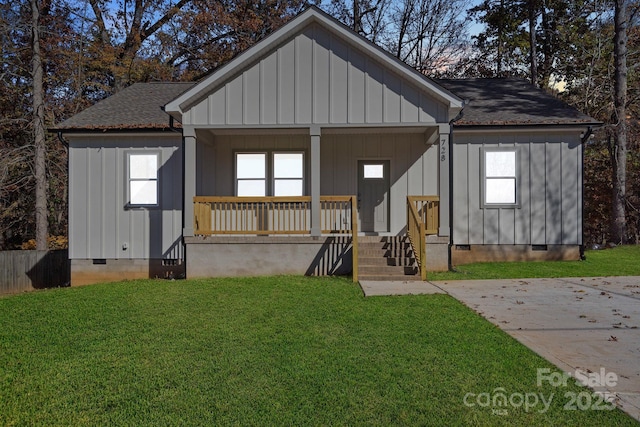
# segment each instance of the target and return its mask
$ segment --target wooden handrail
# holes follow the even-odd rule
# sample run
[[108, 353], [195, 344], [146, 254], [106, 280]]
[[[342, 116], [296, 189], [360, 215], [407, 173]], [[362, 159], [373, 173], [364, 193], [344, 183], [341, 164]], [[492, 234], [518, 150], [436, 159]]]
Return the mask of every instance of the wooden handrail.
[[425, 233], [428, 235], [434, 235], [438, 234], [439, 222], [439, 196], [408, 196], [407, 198], [408, 202], [415, 206], [419, 217], [425, 225]]
[[[273, 202], [311, 202], [311, 196], [301, 196], [279, 197], [272, 196], [260, 197], [244, 197], [222, 196], [194, 196], [194, 202], [213, 203], [231, 203], [236, 202], [251, 203], [262, 202], [260, 203]], [[349, 195], [344, 197], [348, 199]]]
[[407, 204], [407, 234], [414, 253], [415, 254], [422, 281], [426, 280], [426, 227], [419, 214], [414, 202], [408, 197]]
[[352, 282], [358, 282], [358, 219], [357, 200], [357, 196], [350, 196], [351, 210], [351, 217], [352, 239]]
[[426, 280], [427, 276], [426, 269], [426, 235], [437, 235], [439, 226], [439, 196], [407, 196], [407, 233], [418, 264], [422, 280]]

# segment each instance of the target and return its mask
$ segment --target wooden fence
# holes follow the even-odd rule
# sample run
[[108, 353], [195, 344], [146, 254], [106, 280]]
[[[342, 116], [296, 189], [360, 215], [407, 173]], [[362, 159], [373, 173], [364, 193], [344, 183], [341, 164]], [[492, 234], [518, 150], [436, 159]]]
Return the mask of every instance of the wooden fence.
[[70, 266], [68, 258], [68, 250], [37, 251], [33, 250], [19, 250], [15, 251], [0, 251], [0, 294], [7, 294], [46, 288], [68, 286], [70, 281]]

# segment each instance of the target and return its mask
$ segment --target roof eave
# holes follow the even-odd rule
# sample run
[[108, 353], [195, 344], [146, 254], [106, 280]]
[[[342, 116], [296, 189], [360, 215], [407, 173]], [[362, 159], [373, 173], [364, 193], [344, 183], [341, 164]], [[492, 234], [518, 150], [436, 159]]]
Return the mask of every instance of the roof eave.
[[112, 133], [121, 133], [125, 132], [127, 133], [166, 132], [179, 132], [181, 129], [179, 125], [172, 128], [168, 123], [167, 125], [154, 127], [150, 126], [134, 127], [124, 127], [120, 126], [116, 127], [69, 127], [61, 128], [53, 127], [47, 129], [47, 132], [54, 133], [93, 133], [97, 134]]
[[535, 122], [507, 123], [489, 123], [485, 124], [479, 123], [464, 123], [457, 122], [453, 124], [454, 127], [460, 129], [499, 129], [512, 128], [535, 127], [537, 128], [541, 127], [560, 128], [572, 127], [581, 128], [588, 127], [597, 128], [603, 126], [602, 122], [593, 121], [595, 122], [557, 122], [553, 123]]

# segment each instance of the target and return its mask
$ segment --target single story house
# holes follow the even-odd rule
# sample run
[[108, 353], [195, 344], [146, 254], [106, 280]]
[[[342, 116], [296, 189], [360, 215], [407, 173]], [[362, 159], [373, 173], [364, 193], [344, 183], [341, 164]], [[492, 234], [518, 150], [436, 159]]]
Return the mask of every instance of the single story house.
[[427, 270], [445, 270], [451, 265], [487, 260], [579, 259], [582, 242], [583, 143], [598, 122], [520, 79], [432, 80], [419, 73], [313, 6], [309, 8], [277, 31], [197, 83], [137, 83], [52, 128], [69, 145], [69, 251], [72, 285], [125, 278], [182, 276], [195, 277], [274, 274], [353, 274], [354, 279], [424, 279]]

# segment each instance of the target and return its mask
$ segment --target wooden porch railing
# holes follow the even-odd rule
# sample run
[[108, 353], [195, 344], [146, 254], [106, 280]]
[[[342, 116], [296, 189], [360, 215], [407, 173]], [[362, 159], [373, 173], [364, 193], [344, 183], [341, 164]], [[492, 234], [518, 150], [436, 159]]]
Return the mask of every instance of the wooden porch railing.
[[437, 234], [439, 225], [439, 196], [407, 196], [407, 232], [411, 246], [416, 257], [422, 280], [426, 280], [427, 276], [426, 271], [426, 235]]
[[[194, 201], [194, 235], [298, 235], [311, 233], [311, 196], [287, 197], [229, 197], [195, 196]], [[352, 235], [353, 273], [353, 280], [357, 282], [357, 198], [353, 196], [320, 196], [321, 233], [326, 234]]]
[[425, 231], [427, 235], [435, 235], [438, 233], [439, 223], [439, 196], [408, 196], [408, 200], [415, 205], [417, 212], [425, 226]]

